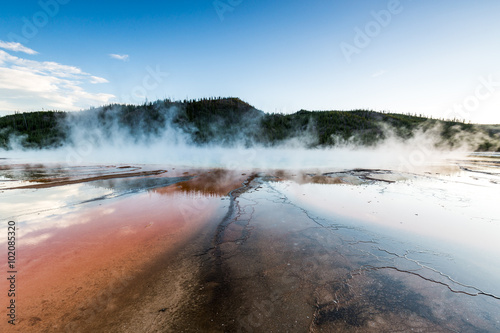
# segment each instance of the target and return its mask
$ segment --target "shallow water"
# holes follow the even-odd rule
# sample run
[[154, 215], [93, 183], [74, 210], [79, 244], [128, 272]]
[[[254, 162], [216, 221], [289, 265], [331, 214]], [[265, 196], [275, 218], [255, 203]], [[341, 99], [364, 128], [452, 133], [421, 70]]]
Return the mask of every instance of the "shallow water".
[[[352, 190], [342, 184], [344, 190], [328, 192], [328, 185], [311, 185], [298, 191], [291, 182], [277, 183], [262, 182], [256, 189], [242, 194], [238, 199], [238, 218], [225, 229], [219, 245], [220, 259], [213, 264], [222, 266], [224, 280], [220, 282], [230, 293], [218, 302], [217, 315], [212, 314], [219, 325], [229, 327], [228, 331], [239, 330], [252, 332], [273, 331], [392, 331], [496, 331], [500, 329], [500, 300], [497, 296], [498, 257], [483, 258], [482, 262], [489, 262], [490, 267], [474, 267], [474, 258], [452, 251], [442, 242], [437, 246], [428, 246], [432, 241], [421, 242], [422, 237], [412, 237], [411, 232], [391, 231], [389, 225], [380, 229], [369, 220], [361, 220], [359, 214], [345, 216], [334, 211], [356, 209], [363, 217], [362, 207], [342, 207], [345, 197], [343, 192]], [[318, 211], [306, 200], [300, 197], [299, 192], [304, 197], [313, 196], [312, 203], [323, 197]], [[343, 198], [341, 203], [336, 202], [338, 198]]]
[[[72, 166], [10, 163], [4, 159], [0, 171], [0, 215], [3, 222], [14, 220], [18, 228], [18, 302], [16, 331], [110, 332], [195, 331], [226, 332], [343, 332], [417, 331], [428, 332], [500, 332], [500, 247], [496, 241], [500, 231], [497, 203], [500, 178], [498, 158], [473, 156], [467, 159], [429, 167], [414, 173], [386, 169], [276, 170], [179, 169], [169, 166], [147, 165], [110, 165]], [[0, 245], [6, 247], [6, 239], [1, 237]], [[14, 329], [3, 321], [0, 327]], [[8, 290], [4, 280], [0, 288]], [[45, 187], [30, 188], [39, 183]]]

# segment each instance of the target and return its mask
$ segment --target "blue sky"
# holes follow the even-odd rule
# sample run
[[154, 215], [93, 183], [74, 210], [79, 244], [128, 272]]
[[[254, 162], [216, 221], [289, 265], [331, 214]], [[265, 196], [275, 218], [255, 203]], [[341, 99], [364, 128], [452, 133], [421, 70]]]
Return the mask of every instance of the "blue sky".
[[450, 0], [435, 1], [423, 0], [296, 1], [202, 0], [184, 1], [116, 1], [43, 0], [3, 3], [0, 19], [0, 113], [46, 109], [77, 110], [109, 103], [141, 103], [146, 100], [197, 98], [215, 96], [236, 96], [265, 111], [291, 113], [301, 109], [320, 110], [367, 108], [448, 118], [458, 118], [480, 123], [500, 123], [500, 2], [493, 0], [474, 1]]

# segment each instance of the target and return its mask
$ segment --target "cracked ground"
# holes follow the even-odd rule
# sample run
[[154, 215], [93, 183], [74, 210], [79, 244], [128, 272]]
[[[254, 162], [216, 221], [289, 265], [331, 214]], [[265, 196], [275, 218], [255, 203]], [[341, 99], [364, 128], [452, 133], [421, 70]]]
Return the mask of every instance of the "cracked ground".
[[[139, 174], [136, 167], [124, 179], [114, 176], [95, 180], [86, 174], [75, 181], [66, 179], [53, 188], [47, 181], [38, 189], [19, 188], [29, 195], [67, 195], [66, 189], [83, 189], [77, 200], [46, 212], [35, 207], [16, 219], [36, 222], [38, 217], [53, 226], [49, 234], [35, 228], [34, 235], [49, 235], [48, 241], [40, 240], [24, 247], [24, 295], [31, 295], [20, 309], [19, 332], [494, 332], [500, 331], [500, 305], [497, 269], [498, 256], [483, 251], [473, 252], [467, 240], [476, 236], [485, 241], [473, 243], [488, 248], [488, 232], [476, 235], [472, 231], [456, 245], [450, 240], [459, 225], [496, 225], [496, 215], [490, 215], [497, 174], [477, 172], [469, 166], [460, 168], [461, 178], [450, 178], [426, 174], [408, 174], [386, 170], [357, 169], [322, 173], [307, 173], [211, 170], [174, 170]], [[460, 191], [471, 186], [485, 192], [479, 198]], [[82, 221], [86, 223], [58, 227], [63, 221]], [[51, 266], [41, 266], [49, 256], [53, 259]], [[430, 226], [430, 234], [419, 232]]]

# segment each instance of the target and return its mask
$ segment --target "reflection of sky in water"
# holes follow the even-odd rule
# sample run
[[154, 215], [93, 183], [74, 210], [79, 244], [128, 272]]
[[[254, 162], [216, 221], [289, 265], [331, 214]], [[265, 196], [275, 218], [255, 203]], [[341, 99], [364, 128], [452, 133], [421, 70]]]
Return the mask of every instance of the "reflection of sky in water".
[[[363, 176], [361, 170], [331, 173], [320, 178], [296, 176], [297, 181], [268, 182], [263, 179], [278, 179], [271, 176], [255, 178], [254, 183], [261, 184], [237, 196], [235, 218], [223, 230], [220, 246], [229, 253], [239, 246], [232, 259], [245, 275], [250, 271], [264, 271], [266, 260], [270, 260], [269, 252], [276, 246], [276, 257], [285, 256], [275, 264], [287, 270], [297, 266], [295, 273], [318, 283], [308, 270], [311, 259], [320, 277], [335, 276], [345, 270], [350, 283], [358, 283], [359, 295], [352, 291], [353, 295], [362, 297], [372, 288], [364, 279], [370, 272], [370, 267], [385, 269], [386, 278], [392, 273], [404, 271], [407, 281], [412, 281], [414, 289], [446, 291], [445, 285], [457, 290], [476, 294], [480, 290], [500, 296], [500, 249], [496, 241], [500, 231], [500, 222], [496, 206], [499, 179], [497, 175], [460, 170], [457, 165], [421, 175], [370, 170]], [[92, 243], [108, 244], [110, 235], [123, 240], [125, 236], [145, 235], [150, 231], [155, 238], [160, 227], [192, 227], [185, 221], [206, 220], [211, 209], [220, 209], [216, 223], [220, 222], [229, 204], [225, 197], [229, 190], [239, 187], [246, 175], [223, 170], [206, 171], [197, 173], [177, 173], [175, 177], [154, 177], [114, 179], [33, 190], [24, 189], [0, 191], [0, 217], [16, 221], [19, 228], [20, 244], [48, 249], [70, 238], [69, 247], [86, 240], [82, 235], [92, 235]], [[321, 182], [324, 177], [340, 177], [360, 185], [307, 183], [308, 181]], [[388, 279], [373, 302], [387, 301], [391, 283], [397, 280]], [[481, 310], [498, 313], [498, 304], [484, 306], [478, 303]], [[403, 297], [408, 288], [393, 296]], [[255, 279], [256, 286], [264, 285], [260, 279]], [[430, 296], [425, 303], [435, 300]], [[0, 239], [0, 244], [5, 244], [5, 239]], [[395, 307], [400, 303], [388, 303]], [[481, 165], [481, 171], [488, 167]], [[427, 284], [431, 278], [434, 284]]]
[[[56, 228], [63, 228], [74, 225], [80, 225], [91, 221], [85, 211], [93, 207], [100, 206], [105, 199], [111, 199], [141, 192], [148, 191], [147, 196], [133, 197], [138, 200], [151, 200], [162, 197], [170, 203], [186, 201], [190, 203], [181, 207], [185, 212], [193, 211], [192, 207], [204, 207], [207, 201], [219, 199], [241, 182], [235, 178], [236, 174], [222, 170], [213, 170], [203, 173], [195, 178], [184, 174], [178, 177], [136, 177], [98, 180], [85, 183], [75, 184], [38, 189], [20, 189], [0, 191], [0, 216], [4, 219], [15, 220], [20, 231], [19, 237], [26, 235], [22, 240], [25, 244], [37, 244], [50, 238], [50, 231]], [[130, 167], [83, 167], [73, 168], [73, 173], [67, 175], [73, 177], [80, 177], [90, 171], [97, 174], [121, 172], [123, 168], [130, 169]], [[44, 173], [43, 166], [29, 167], [19, 165], [14, 167], [9, 166], [4, 169], [8, 171], [16, 170], [19, 176], [24, 175], [26, 169], [36, 169], [39, 174]], [[97, 215], [113, 214], [113, 209], [105, 208], [110, 205], [104, 205], [96, 210]], [[4, 181], [4, 187], [10, 187], [17, 179], [13, 181]], [[138, 201], [133, 204], [139, 212], [141, 207]], [[0, 239], [0, 244], [5, 243], [6, 239]], [[44, 230], [48, 230], [46, 234], [41, 234]], [[193, 210], [199, 212], [198, 208]]]
[[497, 213], [496, 198], [498, 191], [498, 186], [488, 186], [476, 184], [469, 182], [460, 182], [459, 178], [444, 180], [439, 180], [428, 178], [423, 178], [417, 181], [400, 182], [392, 184], [376, 184], [359, 186], [341, 185], [336, 186], [315, 184], [306, 184], [302, 185], [290, 184], [290, 189], [296, 193], [297, 197], [311, 204], [350, 218], [421, 235], [439, 240], [447, 241], [491, 251], [500, 251], [499, 247], [496, 243], [497, 237], [500, 233], [500, 219]]
[[390, 184], [378, 182], [373, 184], [356, 186], [350, 185], [298, 184], [291, 182], [277, 183], [273, 185], [292, 199], [338, 221], [360, 227], [383, 239], [384, 249], [392, 249], [401, 255], [410, 250], [408, 257], [432, 263], [432, 267], [461, 275], [463, 281], [474, 283], [479, 279], [483, 280], [483, 285], [493, 289], [500, 295], [500, 288], [496, 281], [500, 275], [500, 247], [497, 242], [500, 232], [500, 219], [497, 206], [499, 185], [491, 182], [491, 176], [460, 173], [452, 176], [424, 177]]
[[[404, 255], [407, 251], [408, 258], [430, 263], [434, 268], [455, 274], [464, 274], [462, 281], [476, 281], [477, 277], [470, 278], [465, 275], [479, 275], [481, 279], [490, 275], [490, 280], [500, 276], [500, 247], [497, 240], [500, 233], [500, 219], [497, 206], [499, 184], [499, 177], [492, 174], [454, 171], [447, 175], [402, 176], [404, 180], [389, 184], [384, 182], [365, 183], [361, 185], [321, 184], [299, 184], [288, 181], [271, 185], [299, 204], [310, 207], [329, 218], [343, 224], [359, 226], [376, 236], [385, 249]], [[111, 199], [124, 194], [149, 189], [141, 198], [166, 196], [164, 200], [176, 200], [179, 196], [191, 202], [203, 203], [208, 198], [215, 199], [226, 194], [233, 185], [234, 178], [231, 173], [221, 171], [205, 174], [188, 182], [181, 182], [189, 177], [100, 180], [84, 184], [76, 184], [36, 190], [0, 190], [0, 216], [4, 219], [17, 220], [25, 244], [36, 244], [49, 240], [54, 229], [90, 222], [90, 218], [83, 213], [87, 209], [98, 206], [102, 199]], [[113, 214], [115, 210], [103, 207], [97, 207], [96, 214], [102, 216]], [[377, 175], [378, 179], [398, 179], [398, 174], [388, 175]], [[92, 168], [80, 167], [87, 173]], [[174, 186], [164, 187], [174, 182], [180, 182]], [[0, 239], [0, 244], [5, 243], [6, 239]], [[500, 295], [500, 286], [496, 286], [497, 291]], [[481, 164], [481, 172], [486, 167]], [[115, 172], [116, 168], [106, 169]]]
[[[144, 201], [159, 202], [167, 200], [169, 204], [178, 203], [178, 207], [185, 213], [193, 211], [201, 213], [200, 209], [206, 208], [207, 202], [218, 201], [221, 195], [207, 191], [202, 187], [189, 188], [185, 186], [180, 189], [180, 185], [168, 186], [179, 182], [183, 183], [193, 177], [169, 177], [151, 178], [143, 177], [141, 178], [129, 178], [93, 181], [92, 182], [39, 189], [27, 189], [7, 190], [0, 192], [0, 216], [6, 220], [16, 220], [19, 231], [18, 237], [21, 237], [23, 244], [34, 245], [49, 239], [55, 230], [71, 226], [84, 224], [114, 213], [116, 209], [111, 203], [116, 201], [107, 199], [113, 199], [134, 194], [134, 206], [139, 212]], [[93, 208], [94, 215], [90, 216], [87, 211]], [[6, 243], [6, 239], [0, 239], [0, 244]]]
[[[69, 185], [44, 189], [12, 190], [0, 193], [0, 200], [2, 204], [0, 207], [0, 216], [4, 219], [15, 220], [23, 235], [33, 231], [53, 227], [66, 227], [73, 224], [85, 223], [86, 221], [77, 219], [73, 220], [64, 220], [64, 224], [58, 224], [56, 216], [77, 212], [86, 208], [86, 206], [80, 203], [107, 196], [112, 196], [113, 192], [107, 189], [93, 187], [86, 184]], [[31, 242], [38, 242], [42, 240], [41, 236], [36, 236], [39, 237]], [[0, 243], [5, 242], [5, 239], [0, 239]]]
[[[41, 217], [50, 215], [53, 210], [61, 209], [69, 211], [75, 208], [74, 206], [84, 201], [90, 200], [112, 194], [112, 190], [93, 187], [86, 184], [75, 184], [64, 186], [54, 187], [41, 190], [37, 189], [17, 190], [3, 191], [0, 195], [0, 199], [3, 203], [0, 209], [0, 216], [5, 219], [9, 218], [11, 219], [29, 215], [35, 213], [39, 213]], [[58, 213], [62, 212], [59, 210]]]

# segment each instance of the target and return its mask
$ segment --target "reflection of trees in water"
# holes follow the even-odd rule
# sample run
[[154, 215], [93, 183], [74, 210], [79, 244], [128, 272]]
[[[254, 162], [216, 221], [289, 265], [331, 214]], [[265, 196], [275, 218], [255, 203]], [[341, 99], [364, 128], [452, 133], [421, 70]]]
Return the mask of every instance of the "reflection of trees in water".
[[204, 198], [206, 199], [219, 198], [224, 197], [218, 193], [214, 192], [205, 191], [191, 190], [182, 189], [170, 191], [162, 191], [158, 189], [153, 189], [150, 191], [152, 191], [159, 194], [167, 196], [175, 196], [181, 194], [187, 198], [190, 199], [200, 199]]
[[172, 195], [176, 193], [182, 193], [186, 195], [190, 198], [209, 197], [209, 198], [226, 196], [231, 190], [241, 185], [241, 183], [235, 173], [224, 169], [216, 169], [193, 175], [186, 174], [185, 176], [177, 177], [133, 178], [120, 178], [105, 180], [97, 180], [88, 183], [89, 185], [108, 189], [118, 192], [125, 192], [147, 190], [163, 195]]
[[39, 164], [16, 164], [0, 165], [0, 176], [8, 179], [26, 181], [32, 181], [45, 183], [86, 178], [91, 177], [97, 177], [118, 174], [125, 174], [141, 170], [141, 167], [122, 166], [118, 167], [113, 165], [109, 166], [103, 166], [99, 165], [91, 166], [70, 166], [55, 164], [46, 165], [38, 163]]
[[[180, 192], [185, 194], [192, 198], [203, 196], [208, 197], [222, 197], [227, 195], [232, 190], [241, 186], [241, 177], [235, 172], [223, 169], [214, 169], [189, 177], [189, 180], [179, 182], [174, 186], [167, 188], [158, 188], [153, 190], [154, 192], [167, 195]], [[245, 174], [240, 175], [245, 177]]]
[[4, 177], [8, 179], [18, 180], [33, 181], [41, 181], [54, 178], [65, 177], [69, 174], [69, 170], [61, 166], [54, 166], [50, 167], [42, 164], [24, 164], [20, 165], [0, 165], [0, 176]]
[[65, 166], [57, 164], [46, 165], [38, 163], [39, 164], [18, 164], [0, 165], [0, 175], [8, 179], [18, 180], [43, 182], [67, 180], [71, 178], [75, 179], [79, 178], [83, 178], [91, 176], [102, 176], [110, 174], [136, 171], [142, 168], [136, 168], [126, 167], [126, 170], [117, 170], [120, 169], [124, 169], [124, 167], [107, 166]]
[[176, 183], [188, 180], [192, 177], [186, 176], [184, 177], [173, 177], [143, 178], [119, 178], [104, 180], [98, 180], [90, 182], [88, 184], [95, 187], [99, 187], [116, 191], [117, 192], [127, 192], [132, 191], [132, 192], [169, 186]]

